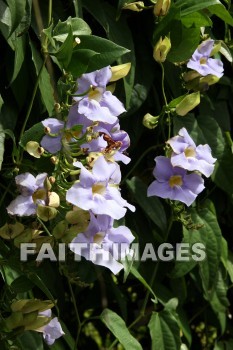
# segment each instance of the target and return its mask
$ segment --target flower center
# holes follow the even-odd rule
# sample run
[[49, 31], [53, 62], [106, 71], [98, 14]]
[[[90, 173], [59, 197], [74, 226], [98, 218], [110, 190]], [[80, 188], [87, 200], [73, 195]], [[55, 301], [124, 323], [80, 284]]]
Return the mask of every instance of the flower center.
[[93, 243], [100, 244], [101, 244], [104, 238], [105, 234], [103, 232], [99, 232], [96, 234], [95, 235], [93, 239]]
[[70, 142], [73, 137], [78, 138], [80, 136], [81, 132], [80, 130], [75, 131], [68, 129], [70, 130], [65, 130], [64, 135], [65, 133], [65, 138], [67, 142]]
[[88, 93], [88, 97], [90, 100], [93, 99], [97, 101], [97, 102], [101, 102], [100, 101], [102, 97], [103, 92], [102, 90], [104, 89], [98, 88], [92, 88], [90, 92]]
[[196, 157], [196, 152], [194, 148], [192, 147], [187, 147], [184, 152], [186, 157]]
[[200, 64], [206, 64], [207, 60], [207, 58], [203, 57], [200, 59]]
[[97, 183], [92, 186], [92, 191], [93, 195], [97, 194], [104, 195], [106, 191], [106, 187], [104, 183]]
[[175, 176], [171, 176], [169, 180], [169, 185], [172, 189], [175, 186], [182, 186], [183, 183], [182, 178], [180, 175], [173, 175]]
[[46, 200], [47, 194], [45, 189], [39, 189], [35, 191], [32, 195], [33, 202], [35, 203], [39, 200]]

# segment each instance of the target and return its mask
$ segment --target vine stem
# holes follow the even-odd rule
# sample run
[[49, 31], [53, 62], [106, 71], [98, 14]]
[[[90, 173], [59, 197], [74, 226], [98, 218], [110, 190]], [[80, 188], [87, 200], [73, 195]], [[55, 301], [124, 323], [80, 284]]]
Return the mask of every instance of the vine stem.
[[74, 347], [74, 350], [77, 350], [77, 346], [79, 338], [79, 337], [81, 330], [82, 324], [80, 320], [79, 314], [75, 297], [71, 283], [69, 278], [67, 276], [67, 279], [71, 295], [72, 302], [74, 306], [75, 314], [77, 319], [78, 327], [77, 334]]
[[[161, 68], [162, 72], [162, 83], [161, 81], [162, 87], [161, 85], [162, 89], [162, 92], [166, 108], [167, 106], [168, 108], [168, 104], [166, 96], [164, 83], [165, 79], [165, 72], [164, 67], [162, 63], [160, 63]], [[171, 135], [171, 121], [170, 112], [168, 112], [168, 139], [170, 139]]]
[[46, 61], [46, 57], [43, 62], [37, 77], [36, 83], [33, 90], [32, 96], [30, 102], [25, 119], [20, 133], [20, 141], [22, 137], [26, 127], [28, 120], [29, 119], [32, 108], [37, 91], [41, 74]]
[[45, 231], [48, 235], [48, 236], [52, 236], [52, 235], [46, 226], [41, 219], [37, 216], [37, 219], [40, 223], [44, 229]]

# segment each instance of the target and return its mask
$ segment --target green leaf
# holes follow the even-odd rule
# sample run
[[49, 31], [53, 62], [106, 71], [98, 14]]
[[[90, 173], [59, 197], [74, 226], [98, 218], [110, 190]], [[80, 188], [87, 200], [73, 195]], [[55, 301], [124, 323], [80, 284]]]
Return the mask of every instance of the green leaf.
[[50, 291], [47, 287], [43, 281], [36, 273], [32, 271], [27, 273], [27, 278], [37, 286], [46, 296], [49, 300], [51, 300], [56, 306], [56, 301], [55, 301], [53, 296]]
[[189, 14], [182, 17], [181, 20], [183, 25], [188, 28], [192, 27], [192, 26], [200, 28], [201, 27], [206, 27], [210, 26], [211, 27], [213, 23], [212, 22], [210, 18], [204, 13], [200, 12], [196, 12]]
[[155, 45], [158, 41], [161, 36], [166, 35], [173, 31], [173, 26], [175, 22], [180, 21], [180, 9], [179, 9], [174, 5], [172, 5], [168, 13], [165, 17], [159, 24], [156, 28], [153, 34], [153, 45]]
[[22, 275], [23, 276], [20, 276], [13, 281], [10, 286], [16, 293], [21, 293], [26, 292], [32, 289], [34, 285], [28, 278]]
[[130, 180], [126, 181], [127, 185], [132, 192], [136, 201], [141, 207], [149, 217], [161, 231], [162, 233], [166, 233], [167, 227], [167, 221], [165, 211], [163, 206], [159, 198], [155, 197], [147, 197], [147, 187], [139, 178], [135, 177], [134, 177]]
[[57, 59], [59, 63], [60, 63], [62, 68], [67, 68], [70, 62], [72, 56], [73, 46], [73, 42], [74, 42], [71, 25], [69, 25], [68, 28], [68, 32], [65, 40], [62, 44], [58, 51], [56, 53], [52, 53]]
[[233, 26], [233, 19], [232, 17], [225, 7], [221, 4], [217, 4], [217, 5], [210, 6], [208, 9], [212, 14], [217, 16], [221, 19], [226, 23], [232, 26]]
[[45, 134], [44, 131], [44, 127], [42, 123], [38, 123], [34, 125], [33, 126], [25, 132], [21, 140], [20, 141], [20, 145], [25, 148], [27, 143], [30, 141], [34, 141], [40, 143], [40, 142], [42, 138]]
[[233, 19], [230, 14], [224, 6], [219, 0], [206, 0], [202, 1], [196, 0], [178, 0], [175, 5], [181, 9], [181, 16], [192, 14], [192, 13], [200, 10], [207, 9], [213, 14], [217, 16], [223, 20], [225, 22], [233, 26]]
[[228, 254], [227, 269], [228, 273], [230, 277], [231, 282], [233, 283], [233, 254], [229, 249]]
[[[221, 256], [222, 235], [215, 215], [209, 208], [204, 208], [197, 211], [191, 208], [190, 212], [193, 228], [191, 229], [183, 228], [183, 238], [182, 243], [188, 243], [191, 248], [196, 243], [202, 243], [205, 248], [206, 258], [198, 263], [203, 288], [207, 299], [211, 299], [216, 285], [216, 272], [219, 267]], [[171, 278], [176, 278], [181, 277], [188, 273], [197, 263], [193, 258], [188, 261], [176, 261], [175, 266], [171, 274]]]
[[216, 0], [205, 0], [201, 1], [197, 0], [180, 0], [176, 1], [176, 6], [181, 9], [181, 15], [184, 16], [192, 13], [198, 11], [208, 8], [210, 6], [218, 4], [218, 5], [221, 4], [220, 1]]
[[114, 312], [109, 309], [106, 309], [101, 313], [100, 318], [102, 321], [106, 326], [114, 335], [126, 350], [142, 350], [142, 348], [140, 344], [130, 333], [123, 319]]
[[150, 321], [148, 325], [152, 341], [152, 345], [151, 350], [180, 350], [181, 343], [180, 336], [180, 329], [174, 316], [172, 313], [166, 310], [164, 310], [158, 313], [153, 312]]
[[26, 44], [26, 37], [24, 36], [19, 36], [21, 37], [16, 37], [14, 41], [13, 40], [15, 50], [14, 67], [14, 69], [12, 77], [9, 85], [15, 80], [19, 73], [21, 68], [24, 61], [25, 52]]
[[197, 47], [199, 43], [200, 39], [200, 29], [197, 27], [192, 28], [188, 28], [184, 27], [180, 21], [174, 21], [173, 24], [173, 30], [170, 32], [171, 48], [167, 56], [167, 60], [171, 62], [179, 62], [184, 61], [190, 58]]
[[[96, 52], [96, 55], [91, 56], [88, 64], [87, 73], [104, 67], [114, 62], [118, 58], [128, 52], [130, 51], [125, 48], [120, 46], [106, 39], [95, 36], [80, 35], [79, 37], [81, 41], [81, 43], [77, 45], [73, 51], [74, 52], [81, 50], [90, 50]], [[71, 63], [73, 65], [79, 63], [76, 61], [77, 57], [72, 56]], [[74, 60], [75, 58], [75, 62], [72, 62]], [[67, 69], [69, 70], [69, 66]]]
[[69, 29], [71, 26], [73, 36], [85, 35], [89, 35], [91, 34], [91, 30], [89, 26], [83, 19], [75, 17], [74, 18], [70, 17], [66, 20], [67, 21], [62, 22], [59, 20], [53, 31], [53, 39], [55, 39], [58, 41], [64, 42], [66, 39], [68, 35], [70, 29]]
[[24, 15], [25, 11], [26, 4], [27, 0], [16, 0], [18, 1], [12, 0], [6, 0], [10, 10], [11, 18], [11, 27], [10, 31], [9, 36], [14, 32], [20, 23]]
[[8, 8], [6, 4], [5, 4], [3, 0], [0, 0], [0, 22], [4, 24], [9, 27], [11, 24], [11, 17], [9, 7]]
[[216, 284], [214, 292], [210, 301], [211, 306], [213, 310], [216, 314], [218, 318], [221, 328], [221, 334], [225, 333], [226, 325], [227, 310], [230, 304], [227, 298], [227, 288], [226, 281], [223, 279], [225, 278], [222, 273], [221, 268], [220, 270], [216, 270], [217, 278]]
[[135, 268], [135, 267], [132, 266], [130, 270], [130, 271], [134, 276], [135, 277], [143, 284], [146, 288], [147, 289], [150, 291], [154, 298], [153, 302], [157, 303], [157, 298], [155, 294], [150, 286], [142, 276]]
[[80, 76], [87, 71], [88, 66], [91, 59], [91, 58], [96, 57], [99, 55], [99, 54], [94, 51], [86, 49], [84, 49], [80, 50], [74, 51], [72, 56], [71, 63], [70, 61], [68, 68], [67, 66], [67, 71], [71, 73], [74, 77], [78, 77]]
[[226, 192], [231, 196], [232, 196], [233, 192], [233, 179], [232, 175], [233, 171], [233, 156], [232, 152], [230, 148], [226, 147], [225, 150], [223, 157], [216, 162], [215, 165], [214, 171], [211, 177], [217, 186]]
[[44, 350], [43, 341], [43, 339], [40, 333], [35, 332], [31, 331], [25, 331], [17, 338], [18, 342], [23, 350], [30, 350], [34, 349], [39, 350]]
[[39, 87], [42, 99], [43, 102], [48, 112], [48, 113], [50, 117], [53, 113], [54, 109], [54, 102], [53, 91], [50, 80], [50, 77], [47, 70], [44, 65], [39, 53], [35, 47], [34, 43], [31, 41], [29, 42], [31, 49], [32, 55], [32, 59], [34, 63], [36, 71], [37, 77], [39, 74]]

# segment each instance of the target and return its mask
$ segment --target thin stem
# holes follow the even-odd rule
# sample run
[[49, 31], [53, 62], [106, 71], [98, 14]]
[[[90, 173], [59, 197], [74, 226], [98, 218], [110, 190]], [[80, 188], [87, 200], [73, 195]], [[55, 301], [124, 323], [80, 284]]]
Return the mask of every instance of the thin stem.
[[49, 0], [48, 15], [48, 27], [49, 27], [52, 21], [52, 0]]
[[145, 156], [146, 154], [157, 148], [162, 147], [165, 145], [163, 144], [157, 144], [159, 145], [152, 146], [147, 149], [138, 159], [134, 165], [131, 169], [125, 176], [122, 180], [121, 183], [122, 184], [124, 183], [131, 174], [137, 167]]
[[[165, 72], [164, 67], [162, 63], [160, 63], [160, 64], [162, 71], [162, 83], [161, 81], [162, 87], [162, 92], [166, 108], [168, 105], [168, 104], [166, 96], [164, 83], [165, 81]], [[171, 121], [170, 112], [168, 112], [168, 139], [170, 139], [171, 135]]]
[[[31, 99], [26, 116], [20, 133], [20, 137], [19, 139], [20, 141], [23, 135], [28, 121], [31, 113], [32, 108], [37, 91], [39, 84], [40, 77], [44, 66], [46, 61], [46, 58], [45, 58], [38, 74], [35, 86], [34, 87]], [[17, 162], [18, 162], [19, 155], [18, 153]], [[22, 158], [21, 156], [21, 160], [22, 162]]]
[[43, 227], [45, 231], [48, 235], [48, 236], [52, 236], [52, 235], [46, 226], [41, 219], [37, 216], [37, 219]]
[[72, 286], [70, 281], [68, 277], [67, 278], [67, 279], [71, 295], [72, 300], [74, 307], [75, 313], [77, 320], [78, 325], [77, 336], [75, 341], [74, 350], [77, 350], [77, 346], [79, 338], [79, 337], [81, 330], [82, 324], [80, 320], [79, 314], [76, 301]]
[[[44, 56], [46, 60], [45, 62], [48, 73], [49, 73], [51, 85], [53, 89], [53, 93], [54, 101], [57, 102], [59, 101], [59, 98], [57, 90], [55, 77], [54, 75], [54, 71], [51, 59], [48, 53], [48, 38], [43, 31], [44, 27], [43, 21], [39, 5], [39, 0], [33, 0], [33, 7], [35, 15], [36, 23], [37, 23], [38, 31], [40, 35], [42, 50]], [[52, 0], [49, 0], [48, 11], [48, 27], [51, 25], [52, 21]]]

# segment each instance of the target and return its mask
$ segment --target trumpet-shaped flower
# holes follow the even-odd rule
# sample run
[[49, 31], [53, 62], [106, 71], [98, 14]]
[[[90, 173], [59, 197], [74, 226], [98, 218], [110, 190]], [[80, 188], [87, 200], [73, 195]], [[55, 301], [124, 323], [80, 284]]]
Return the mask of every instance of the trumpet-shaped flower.
[[195, 173], [189, 174], [183, 169], [179, 167], [173, 167], [170, 159], [163, 156], [159, 156], [155, 158], [156, 164], [153, 174], [155, 176], [156, 180], [152, 182], [148, 189], [147, 196], [157, 196], [163, 198], [167, 198], [173, 200], [178, 200], [184, 203], [189, 206], [193, 203], [199, 193], [203, 191], [204, 187], [204, 181], [201, 176]]
[[130, 162], [130, 158], [122, 153], [129, 147], [130, 143], [129, 135], [123, 130], [120, 130], [120, 126], [118, 122], [112, 125], [100, 122], [99, 124], [93, 127], [93, 132], [99, 134], [97, 138], [88, 143], [84, 144], [80, 147], [87, 148], [89, 152], [103, 152], [106, 158], [111, 157], [116, 161], [121, 161], [125, 164], [128, 164]]
[[78, 85], [78, 89], [75, 94], [80, 96], [74, 96], [74, 100], [79, 101], [78, 108], [78, 113], [85, 115], [89, 119], [93, 121], [101, 121], [107, 123], [114, 124], [117, 120], [117, 116], [126, 111], [123, 105], [111, 92], [106, 90], [106, 84], [110, 81], [112, 74], [109, 66], [102, 69], [89, 73], [83, 74], [77, 81]]
[[47, 173], [41, 173], [35, 177], [29, 173], [24, 173], [16, 176], [15, 180], [18, 187], [21, 193], [19, 196], [14, 199], [6, 209], [7, 209], [8, 214], [13, 215], [24, 216], [28, 216], [36, 214], [37, 205], [40, 204], [44, 205], [47, 198], [47, 192], [44, 185], [44, 182], [47, 176]]
[[183, 128], [178, 132], [178, 136], [176, 136], [167, 141], [167, 142], [171, 147], [173, 151], [171, 158], [171, 162], [173, 166], [180, 167], [187, 170], [192, 171], [198, 171], [207, 177], [209, 177], [213, 173], [215, 160], [217, 159], [212, 157], [211, 152], [210, 146], [206, 144], [204, 145], [200, 145], [196, 146], [194, 142], [190, 136], [185, 128]]
[[[78, 234], [76, 238], [74, 238], [70, 245], [70, 249], [75, 253], [84, 257], [95, 264], [107, 267], [116, 275], [124, 266], [119, 262], [117, 260], [124, 258], [128, 250], [130, 244], [134, 239], [134, 237], [129, 229], [125, 226], [120, 226], [116, 228], [113, 227], [113, 219], [106, 215], [100, 215], [94, 216], [91, 212], [91, 220], [86, 232]], [[83, 242], [87, 245], [85, 247], [81, 246]]]
[[[52, 345], [55, 341], [55, 340], [59, 338], [65, 334], [62, 329], [60, 322], [59, 322], [57, 317], [54, 317], [48, 324], [38, 330], [38, 331], [43, 332], [43, 337], [45, 341], [48, 345]], [[39, 315], [49, 317], [51, 317], [51, 309], [49, 309], [42, 312], [39, 312]]]
[[201, 43], [195, 51], [192, 56], [187, 65], [187, 67], [197, 71], [198, 72], [203, 76], [210, 75], [208, 74], [214, 75], [220, 78], [223, 76], [223, 70], [224, 72], [222, 60], [218, 59], [214, 59], [210, 57], [214, 44], [214, 40], [209, 39]]
[[119, 165], [115, 163], [108, 163], [103, 156], [99, 156], [95, 162], [92, 171], [87, 170], [80, 162], [75, 162], [74, 166], [81, 168], [79, 182], [75, 183], [67, 192], [66, 197], [67, 201], [85, 210], [91, 210], [95, 214], [105, 214], [110, 216], [115, 219], [120, 219], [126, 214], [126, 207], [133, 211], [135, 210], [134, 206], [130, 205], [127, 201], [122, 198], [118, 186], [121, 179], [121, 175]]

